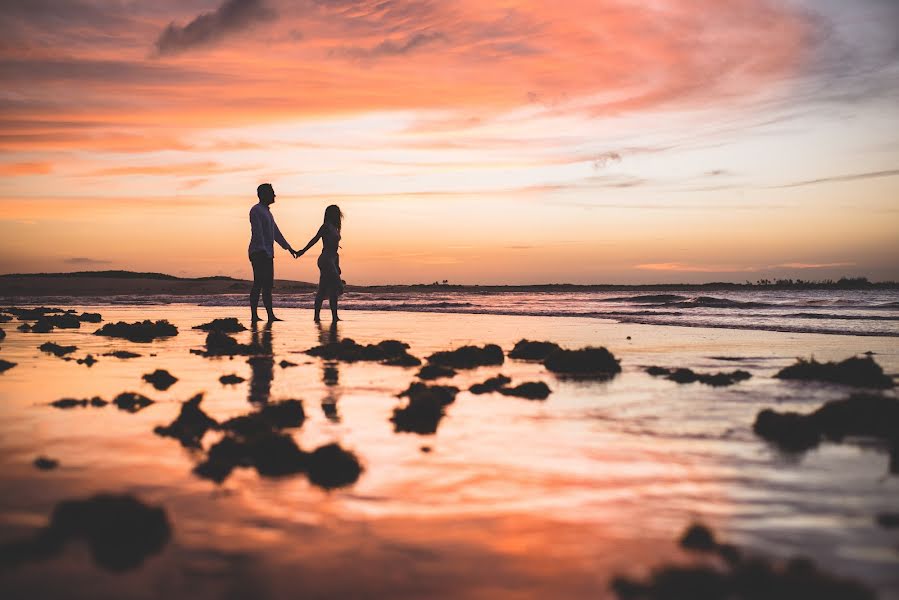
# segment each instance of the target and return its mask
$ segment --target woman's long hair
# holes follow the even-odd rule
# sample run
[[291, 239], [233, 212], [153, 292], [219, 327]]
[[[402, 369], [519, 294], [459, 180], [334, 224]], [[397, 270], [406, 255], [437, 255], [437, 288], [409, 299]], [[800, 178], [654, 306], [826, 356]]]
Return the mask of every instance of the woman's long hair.
[[333, 225], [337, 230], [341, 229], [343, 214], [337, 205], [330, 205], [325, 209], [324, 218], [324, 223]]

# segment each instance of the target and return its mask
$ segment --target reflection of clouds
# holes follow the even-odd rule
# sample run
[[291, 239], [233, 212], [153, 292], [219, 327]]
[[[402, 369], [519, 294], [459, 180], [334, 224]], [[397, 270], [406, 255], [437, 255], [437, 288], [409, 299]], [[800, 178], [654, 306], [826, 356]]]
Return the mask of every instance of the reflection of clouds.
[[[322, 364], [322, 381], [325, 385], [326, 392], [321, 402], [323, 413], [329, 421], [340, 422], [340, 416], [337, 409], [337, 404], [343, 392], [339, 382], [339, 362], [334, 360], [324, 360]], [[339, 342], [338, 322], [332, 322], [326, 330], [322, 323], [317, 322], [319, 345], [325, 345]]]

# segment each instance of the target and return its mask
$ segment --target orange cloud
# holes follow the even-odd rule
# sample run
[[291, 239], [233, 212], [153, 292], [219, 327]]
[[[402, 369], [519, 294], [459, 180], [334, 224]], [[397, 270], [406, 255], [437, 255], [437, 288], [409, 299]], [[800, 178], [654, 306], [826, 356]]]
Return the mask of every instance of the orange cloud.
[[[8, 44], [0, 52], [0, 74], [7, 88], [16, 91], [3, 110], [7, 123], [0, 145], [7, 150], [78, 147], [124, 151], [173, 148], [186, 133], [200, 129], [384, 110], [419, 109], [470, 110], [484, 116], [538, 102], [550, 107], [572, 106], [589, 114], [612, 114], [678, 105], [699, 106], [777, 84], [800, 67], [808, 41], [808, 23], [801, 15], [777, 3], [754, 0], [668, 0], [643, 6], [621, 0], [574, 0], [550, 5], [534, 0], [427, 2], [409, 0], [341, 2], [310, 1], [306, 11], [281, 1], [228, 0], [212, 12], [188, 15], [178, 2], [164, 2], [140, 15], [140, 8], [108, 6], [92, 20], [57, 21], [49, 32], [38, 11], [24, 13], [19, 25], [35, 44], [45, 38], [49, 43], [20, 49]], [[106, 122], [100, 132], [82, 128], [36, 132], [28, 122], [74, 120]], [[179, 52], [154, 58], [147, 37], [155, 32], [162, 50]], [[110, 39], [104, 29], [114, 22], [120, 35]], [[105, 148], [97, 136], [112, 137]], [[60, 0], [60, 12], [72, 2]], [[169, 6], [171, 18], [161, 18]]]
[[18, 162], [10, 163], [0, 164], [0, 176], [8, 176], [39, 175], [50, 173], [53, 169], [53, 164], [46, 162]]

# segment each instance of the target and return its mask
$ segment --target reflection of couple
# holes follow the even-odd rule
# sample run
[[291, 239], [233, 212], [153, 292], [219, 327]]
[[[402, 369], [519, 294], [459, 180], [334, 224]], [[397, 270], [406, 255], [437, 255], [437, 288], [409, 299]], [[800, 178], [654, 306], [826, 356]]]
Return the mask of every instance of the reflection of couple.
[[337, 300], [343, 289], [338, 251], [341, 234], [342, 213], [337, 205], [331, 205], [326, 208], [323, 223], [316, 234], [302, 250], [295, 251], [281, 233], [269, 208], [275, 201], [275, 193], [271, 184], [263, 183], [257, 187], [258, 203], [252, 207], [249, 213], [251, 228], [251, 238], [248, 251], [253, 270], [254, 281], [250, 297], [251, 318], [254, 322], [259, 320], [258, 305], [260, 293], [270, 322], [280, 320], [273, 314], [272, 301], [274, 242], [290, 252], [295, 259], [301, 256], [321, 238], [323, 247], [322, 252], [317, 262], [320, 272], [319, 286], [315, 298], [314, 320], [319, 321], [323, 299], [328, 298], [333, 321], [338, 321]]

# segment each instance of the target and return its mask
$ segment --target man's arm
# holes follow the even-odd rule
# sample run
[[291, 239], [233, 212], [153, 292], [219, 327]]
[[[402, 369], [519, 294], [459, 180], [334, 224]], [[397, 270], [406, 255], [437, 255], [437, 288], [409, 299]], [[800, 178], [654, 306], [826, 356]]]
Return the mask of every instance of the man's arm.
[[295, 257], [296, 253], [290, 245], [286, 240], [280, 231], [277, 224], [273, 219], [274, 240], [283, 248], [291, 253]]

